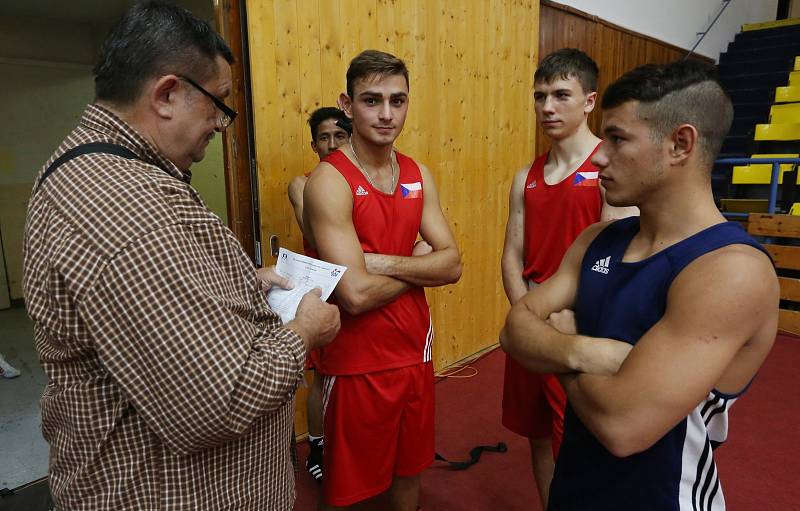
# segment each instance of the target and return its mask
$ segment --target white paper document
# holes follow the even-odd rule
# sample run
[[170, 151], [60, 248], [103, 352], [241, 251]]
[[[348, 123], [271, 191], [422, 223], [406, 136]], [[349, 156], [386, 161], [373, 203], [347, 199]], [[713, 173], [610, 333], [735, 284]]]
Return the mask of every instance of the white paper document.
[[315, 288], [320, 288], [322, 292], [321, 300], [327, 300], [335, 288], [347, 268], [343, 266], [333, 264], [280, 248], [276, 268], [278, 274], [289, 279], [295, 285], [291, 290], [285, 290], [273, 285], [267, 296], [268, 302], [273, 311], [279, 314], [284, 324], [294, 319], [297, 308], [303, 296], [309, 291]]

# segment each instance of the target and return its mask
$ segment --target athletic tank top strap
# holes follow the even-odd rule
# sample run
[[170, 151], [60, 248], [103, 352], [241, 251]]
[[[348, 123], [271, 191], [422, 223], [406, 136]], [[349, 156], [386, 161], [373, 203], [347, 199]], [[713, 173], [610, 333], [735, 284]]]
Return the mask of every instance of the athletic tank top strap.
[[363, 174], [342, 151], [338, 150], [331, 153], [322, 160], [332, 165], [347, 181], [354, 193], [356, 192], [358, 185], [362, 186], [366, 185], [370, 186], [366, 178]]
[[534, 187], [538, 185], [538, 183], [544, 183], [544, 164], [546, 161], [549, 153], [546, 152], [538, 157], [533, 161], [526, 177], [525, 186], [526, 190], [534, 182]]
[[748, 245], [761, 251], [769, 257], [768, 252], [745, 231], [740, 224], [733, 222], [723, 222], [712, 226], [674, 245], [670, 251], [669, 255], [675, 275], [679, 273], [689, 264], [700, 256], [717, 249], [734, 244]]

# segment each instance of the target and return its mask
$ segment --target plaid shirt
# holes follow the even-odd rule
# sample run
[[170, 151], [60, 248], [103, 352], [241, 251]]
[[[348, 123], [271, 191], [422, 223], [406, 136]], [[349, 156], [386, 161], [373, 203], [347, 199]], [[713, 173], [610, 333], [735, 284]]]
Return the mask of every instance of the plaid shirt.
[[65, 140], [48, 163], [70, 148], [86, 142], [110, 142], [127, 147], [140, 156], [140, 162], [106, 154], [85, 154], [59, 167], [30, 199], [25, 233], [23, 286], [29, 314], [35, 324], [35, 343], [49, 382], [41, 399], [43, 435], [50, 445], [50, 487], [58, 509], [115, 510], [235, 509], [290, 510], [294, 500], [294, 472], [290, 455], [295, 391], [301, 377], [305, 356], [304, 344], [297, 334], [284, 328], [259, 289], [253, 265], [233, 235], [205, 205], [189, 183], [189, 175], [176, 168], [128, 125], [100, 106], [89, 105], [78, 126]]

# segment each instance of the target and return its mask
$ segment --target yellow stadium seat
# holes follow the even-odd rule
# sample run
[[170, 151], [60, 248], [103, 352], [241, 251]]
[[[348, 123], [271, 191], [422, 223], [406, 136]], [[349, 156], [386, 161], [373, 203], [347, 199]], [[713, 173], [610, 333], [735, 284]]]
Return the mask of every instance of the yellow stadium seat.
[[788, 86], [800, 86], [800, 71], [792, 71], [790, 73]]
[[[744, 166], [734, 166], [731, 182], [733, 184], [770, 184], [772, 169], [772, 164], [752, 164]], [[796, 154], [755, 154], [750, 158], [798, 158], [800, 155]], [[789, 171], [793, 168], [793, 164], [780, 164], [779, 184], [783, 183], [783, 173]], [[798, 176], [797, 183], [800, 184], [800, 176]]]
[[759, 141], [793, 141], [800, 140], [800, 123], [785, 123], [781, 124], [760, 124], [756, 125], [754, 140]]
[[775, 94], [775, 103], [800, 102], [800, 86], [788, 86], [784, 87], [777, 87]]
[[796, 56], [798, 57], [795, 57], [794, 66], [794, 70], [800, 71], [800, 56]]
[[789, 103], [787, 104], [773, 105], [770, 110], [770, 123], [774, 124], [791, 123], [800, 123], [800, 103]]
[[792, 204], [792, 205], [789, 212], [789, 215], [796, 216], [800, 216], [800, 203], [796, 202]]

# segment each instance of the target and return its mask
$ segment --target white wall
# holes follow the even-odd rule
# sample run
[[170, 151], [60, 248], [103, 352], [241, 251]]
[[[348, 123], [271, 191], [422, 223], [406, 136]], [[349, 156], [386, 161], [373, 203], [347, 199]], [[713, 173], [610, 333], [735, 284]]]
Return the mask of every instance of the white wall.
[[[719, 12], [723, 3], [719, 0], [557, 0], [558, 2], [597, 16], [607, 21], [623, 27], [688, 50], [698, 41], [698, 32], [704, 31]], [[702, 55], [718, 60], [720, 53], [725, 51], [728, 44], [740, 30], [743, 23], [755, 23], [774, 20], [776, 15], [778, 0], [731, 0], [725, 11], [703, 40], [696, 52]]]

